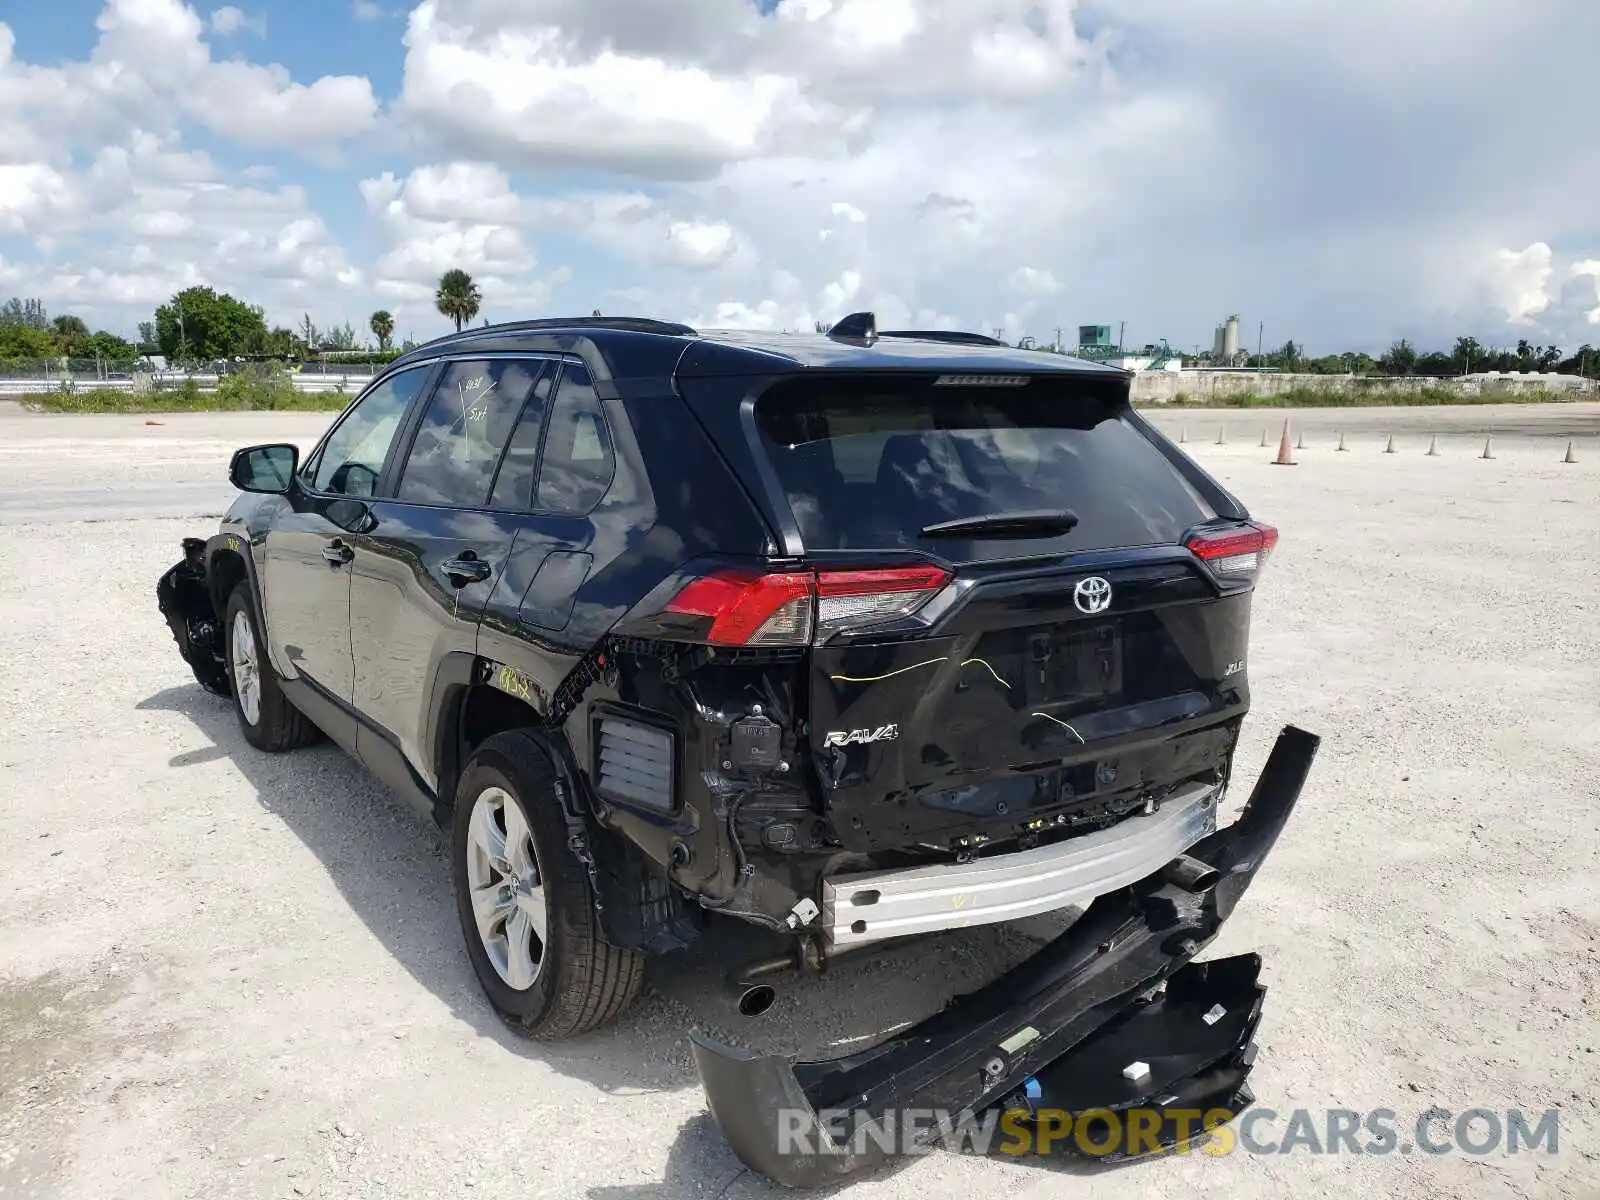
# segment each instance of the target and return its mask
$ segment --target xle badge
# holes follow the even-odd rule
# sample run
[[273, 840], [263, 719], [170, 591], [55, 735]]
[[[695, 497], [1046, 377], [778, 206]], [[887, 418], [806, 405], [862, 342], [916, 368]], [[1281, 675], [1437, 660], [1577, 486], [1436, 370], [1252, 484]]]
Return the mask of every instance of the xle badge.
[[890, 724], [874, 729], [858, 729], [847, 731], [831, 731], [826, 733], [823, 748], [831, 748], [893, 740], [898, 739], [898, 725]]

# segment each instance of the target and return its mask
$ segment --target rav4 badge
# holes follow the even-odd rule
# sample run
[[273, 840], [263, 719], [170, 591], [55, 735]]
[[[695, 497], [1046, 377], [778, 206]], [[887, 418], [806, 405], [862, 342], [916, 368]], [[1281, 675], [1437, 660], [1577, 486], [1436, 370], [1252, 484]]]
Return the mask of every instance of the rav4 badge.
[[893, 740], [898, 738], [898, 724], [890, 724], [874, 729], [858, 729], [847, 731], [831, 731], [826, 733], [823, 748], [831, 748]]

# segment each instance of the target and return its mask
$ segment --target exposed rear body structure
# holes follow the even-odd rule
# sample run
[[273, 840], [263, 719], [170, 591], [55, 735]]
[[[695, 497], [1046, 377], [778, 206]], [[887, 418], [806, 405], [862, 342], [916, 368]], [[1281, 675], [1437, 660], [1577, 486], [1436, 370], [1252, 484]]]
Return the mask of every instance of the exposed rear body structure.
[[[1259, 861], [1216, 821], [1248, 697], [1247, 645], [1252, 588], [1277, 535], [1131, 410], [1124, 372], [967, 335], [878, 333], [864, 313], [822, 337], [717, 333], [630, 319], [529, 322], [462, 332], [407, 353], [357, 398], [303, 463], [294, 446], [251, 447], [235, 456], [231, 476], [244, 492], [213, 537], [192, 540], [159, 587], [160, 605], [200, 683], [235, 700], [247, 739], [275, 751], [327, 734], [450, 834], [463, 929], [476, 973], [499, 1012], [537, 1036], [565, 1037], [614, 1017], [639, 990], [642, 957], [689, 943], [717, 913], [788, 935], [801, 969], [892, 939], [1088, 906], [1087, 923], [1149, 927], [1159, 896], [1192, 909], [1184, 938], [1150, 936], [1096, 987], [1057, 970], [1043, 1009], [1079, 1035], [1048, 1029], [1017, 1063], [935, 1091], [957, 1106], [993, 1102], [1172, 974], [1211, 936]], [[787, 1081], [705, 1042], [696, 1049], [716, 1113], [742, 1156], [776, 1178], [811, 1183], [817, 1159], [766, 1155], [767, 1125], [732, 1115]], [[1295, 733], [1256, 821], [1275, 838], [1314, 754], [1315, 738]], [[1229, 1027], [1227, 1053], [1242, 1052], [1254, 1022]], [[1220, 987], [1237, 998], [1255, 985], [1234, 971]]]

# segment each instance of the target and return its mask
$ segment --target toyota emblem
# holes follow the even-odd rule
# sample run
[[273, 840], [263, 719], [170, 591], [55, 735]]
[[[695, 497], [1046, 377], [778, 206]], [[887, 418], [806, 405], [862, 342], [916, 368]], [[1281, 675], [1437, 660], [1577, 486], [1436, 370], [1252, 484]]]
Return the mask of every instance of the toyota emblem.
[[1110, 583], [1102, 577], [1094, 576], [1079, 581], [1074, 590], [1074, 602], [1077, 608], [1084, 613], [1092, 615], [1105, 611], [1111, 604], [1112, 590]]

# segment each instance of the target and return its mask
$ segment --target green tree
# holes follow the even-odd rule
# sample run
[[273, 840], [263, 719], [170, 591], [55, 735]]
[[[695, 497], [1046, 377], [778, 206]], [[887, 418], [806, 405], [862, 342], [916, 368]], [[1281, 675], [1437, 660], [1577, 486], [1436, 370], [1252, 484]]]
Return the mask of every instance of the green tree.
[[440, 279], [436, 295], [436, 307], [441, 314], [454, 321], [457, 332], [478, 315], [482, 299], [480, 291], [470, 275], [462, 269], [450, 269], [443, 273]]
[[1461, 374], [1470, 374], [1476, 365], [1480, 370], [1486, 357], [1484, 349], [1474, 337], [1457, 337], [1452, 354], [1456, 371]]
[[385, 352], [389, 349], [395, 326], [392, 314], [386, 310], [378, 310], [371, 315], [369, 326], [372, 332], [378, 340], [379, 348]]
[[55, 339], [50, 333], [27, 324], [17, 323], [0, 323], [0, 360], [28, 360], [55, 357], [58, 353]]
[[73, 351], [73, 357], [96, 358], [110, 362], [130, 362], [138, 357], [138, 350], [133, 344], [117, 335], [101, 330], [79, 339]]
[[252, 339], [266, 331], [263, 309], [245, 303], [226, 293], [219, 293], [208, 287], [192, 287], [178, 293], [155, 313], [156, 341], [162, 353], [170, 359], [215, 359], [246, 353]]
[[1405, 376], [1413, 373], [1417, 359], [1417, 353], [1407, 339], [1396, 341], [1379, 362], [1385, 373], [1392, 376]]
[[48, 328], [48, 318], [42, 302], [35, 298], [23, 298], [13, 297], [0, 307], [0, 326], [22, 326], [42, 331]]
[[336, 351], [349, 351], [355, 349], [356, 339], [356, 333], [352, 326], [347, 322], [341, 326], [333, 326], [323, 332], [322, 346], [326, 349]]
[[51, 324], [60, 352], [70, 357], [76, 357], [80, 352], [80, 342], [89, 336], [90, 331], [85, 321], [76, 315], [64, 314], [55, 317]]
[[303, 314], [302, 322], [298, 328], [297, 334], [308, 353], [314, 353], [320, 348], [322, 335], [308, 314]]

